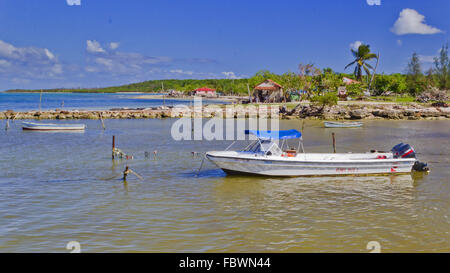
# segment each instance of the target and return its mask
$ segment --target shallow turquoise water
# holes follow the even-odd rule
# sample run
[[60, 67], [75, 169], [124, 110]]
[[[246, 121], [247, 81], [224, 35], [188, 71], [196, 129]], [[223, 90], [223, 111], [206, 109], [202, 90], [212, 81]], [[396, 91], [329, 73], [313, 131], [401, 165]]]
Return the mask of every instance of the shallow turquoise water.
[[[450, 211], [449, 163], [450, 143], [450, 121], [368, 121], [362, 129], [326, 129], [318, 122], [307, 122], [304, 130], [305, 148], [311, 152], [330, 152], [330, 133], [336, 131], [338, 151], [362, 152], [374, 148], [385, 150], [402, 141], [414, 145], [422, 161], [429, 162], [432, 171], [427, 175], [422, 174], [395, 176], [292, 178], [274, 178], [227, 176], [208, 162], [199, 175], [195, 174], [201, 163], [201, 157], [193, 157], [191, 153], [222, 149], [228, 146], [229, 142], [205, 141], [175, 142], [170, 136], [170, 127], [174, 120], [143, 119], [139, 120], [106, 120], [107, 131], [102, 131], [100, 121], [89, 120], [64, 122], [87, 123], [88, 129], [83, 133], [47, 133], [21, 131], [18, 120], [9, 131], [0, 133], [0, 252], [68, 252], [65, 247], [69, 241], [79, 241], [82, 252], [176, 252], [180, 251], [271, 252], [368, 252], [366, 246], [369, 241], [379, 241], [382, 252], [403, 251], [413, 252], [432, 251], [450, 251], [449, 219]], [[111, 136], [116, 135], [117, 146], [136, 158], [127, 162], [130, 167], [145, 178], [143, 182], [131, 175], [126, 183], [117, 177], [110, 179], [124, 170], [126, 161], [111, 161]], [[301, 121], [282, 121], [282, 128], [301, 128]], [[157, 160], [152, 159], [154, 150], [158, 150]], [[143, 156], [146, 151], [150, 153], [150, 159]], [[0, 121], [0, 128], [4, 128], [4, 121]]]

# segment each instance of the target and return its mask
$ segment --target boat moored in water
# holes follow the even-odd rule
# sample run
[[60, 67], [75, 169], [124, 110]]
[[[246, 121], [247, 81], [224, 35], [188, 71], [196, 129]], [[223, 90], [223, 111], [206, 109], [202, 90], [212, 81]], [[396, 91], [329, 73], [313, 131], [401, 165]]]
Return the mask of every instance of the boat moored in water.
[[23, 130], [45, 131], [80, 131], [85, 130], [85, 124], [62, 124], [42, 123], [26, 122], [22, 122], [22, 126]]
[[[246, 174], [272, 176], [309, 176], [332, 175], [356, 175], [379, 174], [393, 174], [410, 173], [417, 162], [414, 149], [410, 145], [401, 143], [393, 147], [390, 152], [380, 152], [374, 151], [366, 153], [305, 153], [303, 148], [302, 137], [300, 132], [296, 130], [278, 131], [267, 131], [247, 130], [245, 134], [250, 134], [254, 135], [258, 138], [241, 151], [211, 151], [206, 153], [206, 158], [224, 171], [229, 174]], [[283, 150], [284, 142], [288, 139], [299, 139], [299, 144], [297, 149], [287, 149]], [[278, 140], [283, 140], [281, 147], [277, 144]]]
[[339, 122], [325, 121], [324, 124], [325, 127], [328, 128], [352, 128], [364, 126], [362, 122]]

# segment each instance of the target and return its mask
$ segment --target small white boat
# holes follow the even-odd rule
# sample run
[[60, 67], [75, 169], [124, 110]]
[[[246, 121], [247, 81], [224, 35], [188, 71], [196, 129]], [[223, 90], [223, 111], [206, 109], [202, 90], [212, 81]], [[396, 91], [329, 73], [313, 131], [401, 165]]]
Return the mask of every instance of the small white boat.
[[23, 126], [22, 125], [23, 130], [47, 131], [80, 131], [85, 130], [85, 124], [60, 124], [42, 123], [26, 122], [22, 122]]
[[[242, 151], [211, 151], [206, 153], [206, 157], [225, 172], [231, 174], [247, 174], [273, 176], [308, 176], [331, 175], [354, 175], [377, 174], [391, 174], [410, 173], [416, 162], [415, 151], [410, 145], [401, 143], [397, 145], [389, 152], [347, 153], [304, 153], [304, 151], [300, 132], [296, 130], [280, 131], [260, 131], [252, 130], [245, 133], [257, 136], [257, 140], [253, 142]], [[285, 140], [288, 139], [300, 139], [297, 150], [283, 150], [283, 144], [279, 147], [274, 140]], [[302, 152], [298, 152], [301, 146]]]
[[351, 128], [364, 126], [362, 122], [337, 122], [325, 121], [324, 124], [325, 127], [328, 128]]

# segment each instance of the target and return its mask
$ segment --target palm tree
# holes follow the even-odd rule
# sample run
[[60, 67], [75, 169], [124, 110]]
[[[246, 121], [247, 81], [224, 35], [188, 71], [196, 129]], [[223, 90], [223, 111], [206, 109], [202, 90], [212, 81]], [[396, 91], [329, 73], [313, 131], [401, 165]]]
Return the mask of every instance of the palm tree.
[[361, 44], [358, 48], [357, 50], [351, 49], [352, 54], [355, 58], [355, 60], [347, 65], [345, 68], [346, 69], [350, 66], [356, 63], [354, 74], [357, 79], [357, 80], [361, 81], [362, 79], [362, 69], [365, 69], [364, 70], [368, 76], [371, 74], [370, 70], [374, 68], [371, 65], [366, 62], [370, 60], [378, 58], [376, 54], [370, 52], [370, 45]]

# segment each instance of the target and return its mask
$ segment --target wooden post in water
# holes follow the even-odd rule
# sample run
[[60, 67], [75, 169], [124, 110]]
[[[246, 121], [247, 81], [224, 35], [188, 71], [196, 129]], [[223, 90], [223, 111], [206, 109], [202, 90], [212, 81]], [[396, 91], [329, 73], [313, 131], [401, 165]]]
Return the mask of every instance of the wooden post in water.
[[99, 113], [99, 117], [102, 124], [103, 131], [104, 129], [105, 131], [105, 127], [104, 122], [102, 117], [102, 113], [100, 111]]
[[6, 122], [5, 130], [6, 132], [9, 128], [9, 121], [10, 117], [8, 115]]
[[332, 132], [332, 136], [333, 148], [333, 152], [336, 153], [336, 145], [335, 134], [336, 133]]
[[128, 165], [127, 165], [123, 173], [123, 180], [126, 181], [127, 176], [131, 171], [129, 169]]
[[163, 82], [161, 82], [162, 86], [163, 98], [163, 106], [165, 106], [165, 100], [164, 87]]
[[140, 180], [144, 180], [144, 178], [138, 174], [128, 167], [128, 165], [126, 165], [126, 167], [123, 173], [123, 179], [125, 183], [126, 181], [127, 175], [131, 173], [132, 174], [133, 174], [139, 178]]
[[113, 134], [112, 139], [112, 159], [116, 158], [115, 157], [114, 153], [115, 147], [115, 137]]
[[42, 94], [42, 88], [40, 94], [39, 108], [39, 112], [41, 112], [41, 108]]

